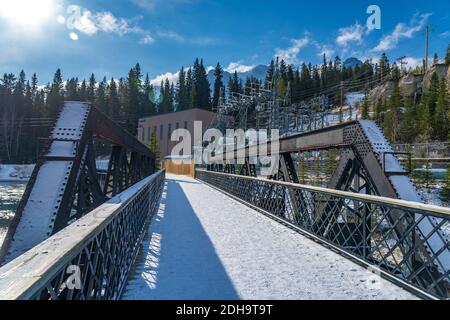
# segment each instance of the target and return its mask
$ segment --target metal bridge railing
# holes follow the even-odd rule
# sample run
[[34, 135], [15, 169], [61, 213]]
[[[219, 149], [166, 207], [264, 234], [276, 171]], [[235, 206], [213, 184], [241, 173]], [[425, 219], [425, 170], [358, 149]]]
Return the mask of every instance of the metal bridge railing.
[[[387, 198], [282, 182], [201, 170], [196, 170], [196, 178], [232, 196], [258, 210], [307, 234], [317, 240], [328, 245], [364, 265], [380, 271], [381, 275], [423, 297], [447, 299], [449, 291], [449, 258], [450, 209]], [[424, 225], [433, 226], [427, 229], [427, 234], [423, 234], [420, 230], [425, 230]], [[434, 251], [429, 247], [432, 241]], [[433, 219], [434, 225], [428, 222]]]
[[127, 278], [138, 252], [152, 215], [157, 211], [164, 184], [165, 171], [161, 170], [131, 187], [24, 254], [0, 268], [0, 300], [32, 299], [55, 300], [77, 300], [81, 299], [110, 300], [119, 299], [126, 284]]

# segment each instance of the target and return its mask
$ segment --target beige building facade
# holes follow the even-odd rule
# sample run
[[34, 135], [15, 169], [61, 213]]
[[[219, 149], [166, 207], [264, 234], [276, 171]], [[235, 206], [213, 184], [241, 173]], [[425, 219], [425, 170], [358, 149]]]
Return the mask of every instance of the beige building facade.
[[172, 142], [170, 138], [173, 131], [177, 129], [184, 129], [188, 130], [192, 138], [191, 140], [192, 148], [194, 143], [194, 121], [202, 121], [202, 134], [215, 123], [216, 123], [218, 115], [215, 113], [201, 109], [195, 108], [187, 110], [154, 116], [140, 119], [138, 129], [138, 140], [147, 145], [150, 141], [152, 132], [155, 131], [160, 149], [162, 158], [171, 155], [172, 148], [179, 142]]

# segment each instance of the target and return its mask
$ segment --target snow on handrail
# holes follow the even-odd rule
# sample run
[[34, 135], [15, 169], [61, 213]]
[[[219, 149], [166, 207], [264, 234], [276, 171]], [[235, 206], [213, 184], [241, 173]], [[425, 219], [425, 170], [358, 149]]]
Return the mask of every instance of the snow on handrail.
[[319, 192], [343, 197], [354, 200], [368, 201], [380, 204], [384, 204], [403, 208], [411, 210], [415, 210], [427, 213], [431, 213], [439, 217], [448, 218], [450, 217], [450, 208], [416, 202], [402, 200], [372, 195], [362, 194], [326, 188], [280, 181], [274, 180], [270, 180], [266, 178], [257, 178], [249, 176], [236, 175], [225, 173], [203, 170], [205, 169], [196, 169], [196, 171], [211, 174], [229, 176], [234, 176], [239, 178], [258, 181], [258, 180], [278, 185]]
[[[114, 299], [119, 297], [131, 265], [144, 234], [146, 225], [149, 221], [149, 217], [157, 206], [165, 175], [165, 170], [161, 170], [137, 183], [67, 227], [7, 264], [0, 269], [0, 300], [49, 299]], [[75, 261], [80, 264], [82, 281], [80, 290], [69, 290], [66, 281], [71, 274], [67, 268], [76, 265]], [[112, 270], [105, 280], [105, 274], [89, 276], [89, 271], [94, 270]], [[103, 251], [105, 256], [100, 262], [98, 260], [98, 251]], [[104, 280], [96, 284], [94, 279], [103, 277]], [[97, 263], [105, 264], [100, 268], [92, 267]], [[105, 263], [120, 265], [113, 268]], [[119, 245], [126, 245], [127, 249], [123, 250]], [[107, 252], [113, 248], [117, 248], [115, 252]], [[103, 281], [108, 283], [106, 288]], [[119, 275], [119, 281], [116, 280]]]

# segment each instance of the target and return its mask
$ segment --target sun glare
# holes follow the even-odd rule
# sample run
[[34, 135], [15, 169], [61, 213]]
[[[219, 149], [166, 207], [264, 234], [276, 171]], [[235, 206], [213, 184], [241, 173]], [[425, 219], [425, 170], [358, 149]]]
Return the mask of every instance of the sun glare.
[[53, 14], [55, 7], [55, 0], [0, 0], [0, 18], [4, 19], [13, 24], [25, 27], [39, 27], [49, 20]]

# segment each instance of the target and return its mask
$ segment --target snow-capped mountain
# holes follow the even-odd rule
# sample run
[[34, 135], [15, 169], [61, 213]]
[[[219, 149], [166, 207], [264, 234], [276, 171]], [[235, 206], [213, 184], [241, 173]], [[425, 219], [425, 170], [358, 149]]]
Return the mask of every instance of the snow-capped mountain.
[[[268, 66], [262, 65], [258, 65], [245, 72], [238, 72], [238, 76], [241, 81], [245, 84], [245, 80], [249, 77], [254, 77], [258, 79], [259, 80], [263, 80], [265, 79], [268, 68]], [[208, 73], [207, 77], [209, 82], [211, 86], [212, 89], [215, 81], [214, 70], [210, 70]], [[233, 73], [226, 71], [224, 71], [223, 78], [223, 82], [226, 87], [230, 79], [233, 75]]]
[[[246, 68], [246, 71], [238, 72], [238, 76], [244, 84], [247, 77], [254, 77], [260, 80], [264, 81], [269, 66], [263, 65], [257, 65], [253, 67]], [[170, 82], [176, 84], [178, 80], [178, 72], [176, 73], [167, 73], [159, 76], [151, 81], [157, 91], [160, 87], [161, 80], [169, 79]], [[212, 91], [214, 84], [215, 78], [214, 74], [214, 70], [211, 66], [207, 75], [207, 78], [210, 84]], [[233, 76], [234, 72], [230, 72], [223, 70], [223, 82], [226, 87], [230, 79]]]
[[347, 68], [352, 68], [352, 69], [356, 67], [357, 65], [361, 66], [363, 63], [362, 61], [354, 57], [352, 57], [347, 59], [346, 59], [343, 64], [344, 67]]

